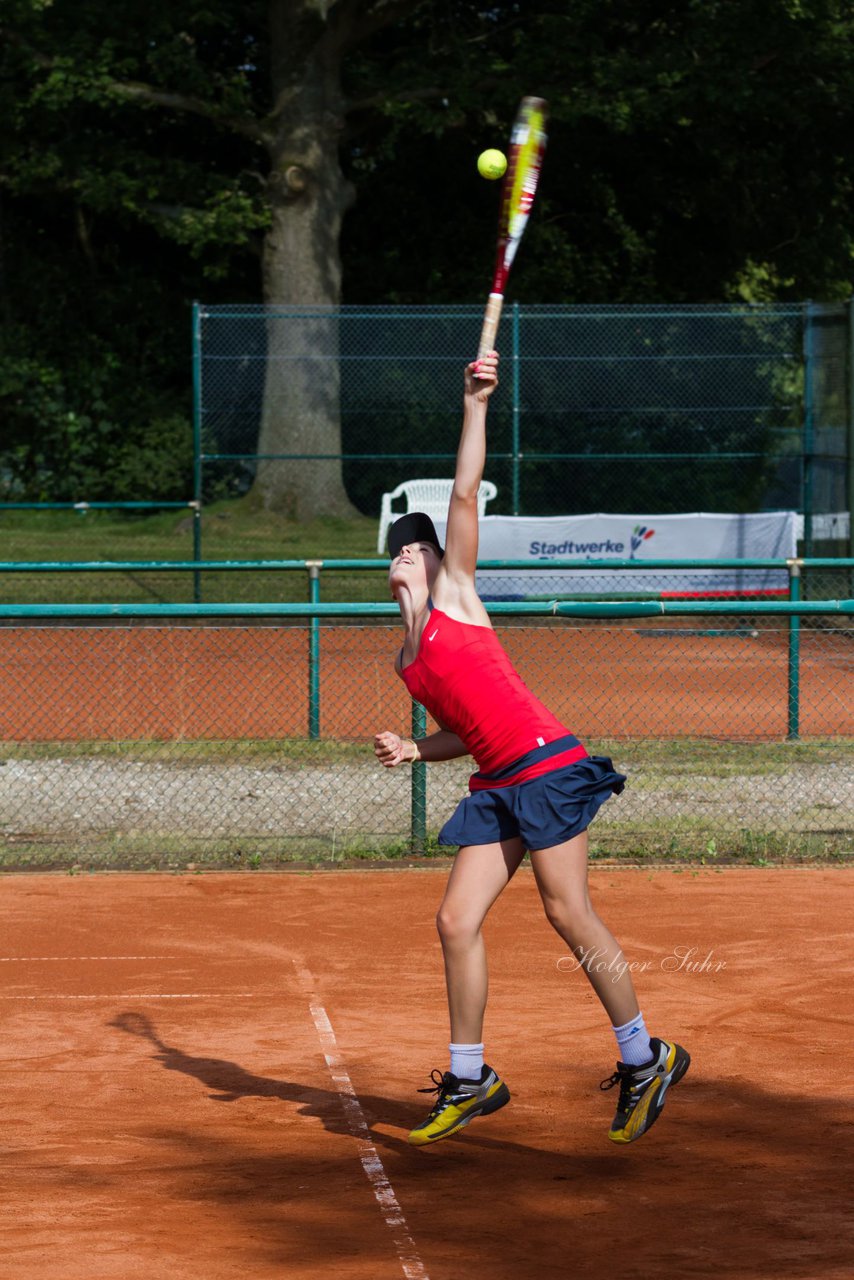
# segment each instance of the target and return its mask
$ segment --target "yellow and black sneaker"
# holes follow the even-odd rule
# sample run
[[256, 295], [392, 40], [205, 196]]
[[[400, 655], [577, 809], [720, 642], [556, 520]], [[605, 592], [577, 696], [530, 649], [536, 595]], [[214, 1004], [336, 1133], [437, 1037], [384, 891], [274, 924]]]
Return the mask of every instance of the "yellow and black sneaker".
[[408, 1134], [409, 1143], [416, 1146], [427, 1145], [455, 1134], [478, 1116], [486, 1115], [498, 1110], [510, 1101], [510, 1092], [495, 1071], [484, 1064], [479, 1081], [461, 1079], [449, 1072], [441, 1074], [436, 1069], [430, 1074], [434, 1086], [418, 1092], [437, 1094], [437, 1100], [425, 1121]]
[[648, 1063], [638, 1066], [618, 1062], [617, 1069], [611, 1077], [601, 1082], [600, 1088], [606, 1091], [619, 1083], [620, 1091], [616, 1113], [608, 1135], [613, 1142], [623, 1144], [633, 1142], [644, 1134], [655, 1122], [663, 1107], [667, 1090], [684, 1076], [690, 1064], [690, 1055], [678, 1044], [651, 1038], [653, 1057]]

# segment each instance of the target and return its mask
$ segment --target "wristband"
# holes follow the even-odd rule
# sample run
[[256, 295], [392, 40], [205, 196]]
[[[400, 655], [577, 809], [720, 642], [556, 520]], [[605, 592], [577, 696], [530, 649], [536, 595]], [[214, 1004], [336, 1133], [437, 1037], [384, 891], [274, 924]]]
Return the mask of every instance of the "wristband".
[[405, 740], [411, 742], [414, 754], [407, 762], [412, 764], [421, 759], [420, 752], [417, 744], [413, 739]]

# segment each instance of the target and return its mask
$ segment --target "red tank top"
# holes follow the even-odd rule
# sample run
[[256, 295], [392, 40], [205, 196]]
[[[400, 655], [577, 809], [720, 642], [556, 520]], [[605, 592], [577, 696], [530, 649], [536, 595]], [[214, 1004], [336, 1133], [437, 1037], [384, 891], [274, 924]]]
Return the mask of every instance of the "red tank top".
[[[570, 730], [525, 686], [491, 627], [460, 622], [434, 608], [423, 632], [417, 657], [400, 673], [412, 697], [422, 703], [438, 723], [459, 736], [477, 762], [481, 773], [495, 773], [539, 747], [566, 737]], [[545, 764], [545, 770], [570, 762], [562, 754]], [[586, 758], [587, 752], [580, 743], [569, 753], [572, 759]]]

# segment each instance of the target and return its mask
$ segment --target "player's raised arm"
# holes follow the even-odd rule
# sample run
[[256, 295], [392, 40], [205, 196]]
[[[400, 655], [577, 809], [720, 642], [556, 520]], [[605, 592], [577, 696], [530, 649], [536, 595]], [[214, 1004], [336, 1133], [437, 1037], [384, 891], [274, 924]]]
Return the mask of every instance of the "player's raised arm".
[[498, 383], [498, 353], [493, 350], [466, 366], [464, 376], [463, 421], [456, 462], [454, 485], [450, 499], [443, 571], [452, 580], [474, 580], [478, 551], [478, 494], [486, 459], [486, 422], [488, 402]]

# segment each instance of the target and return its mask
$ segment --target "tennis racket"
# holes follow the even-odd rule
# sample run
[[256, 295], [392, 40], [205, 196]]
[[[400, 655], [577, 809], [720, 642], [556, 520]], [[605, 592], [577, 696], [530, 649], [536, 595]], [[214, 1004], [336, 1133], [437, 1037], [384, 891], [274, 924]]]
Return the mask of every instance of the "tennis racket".
[[496, 256], [492, 287], [486, 306], [478, 350], [479, 357], [493, 349], [502, 310], [507, 279], [533, 204], [546, 145], [547, 102], [539, 97], [524, 97], [521, 102], [512, 130], [508, 152], [508, 167], [503, 181]]

